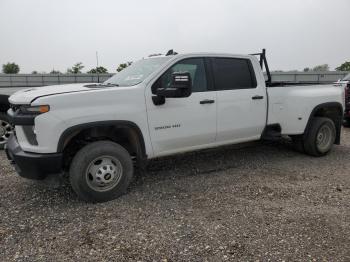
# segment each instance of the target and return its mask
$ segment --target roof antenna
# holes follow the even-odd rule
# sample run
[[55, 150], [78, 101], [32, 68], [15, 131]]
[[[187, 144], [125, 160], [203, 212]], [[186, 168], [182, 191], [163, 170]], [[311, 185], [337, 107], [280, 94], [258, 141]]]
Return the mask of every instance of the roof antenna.
[[166, 56], [175, 55], [179, 54], [178, 53], [173, 51], [173, 49], [169, 50], [166, 54]]

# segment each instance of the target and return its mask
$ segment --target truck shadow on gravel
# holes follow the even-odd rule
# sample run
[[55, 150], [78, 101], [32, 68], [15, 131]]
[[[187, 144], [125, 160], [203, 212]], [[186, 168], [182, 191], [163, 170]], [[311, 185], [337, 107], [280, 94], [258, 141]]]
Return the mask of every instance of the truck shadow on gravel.
[[[136, 177], [136, 181], [142, 178], [146, 178], [167, 179], [167, 174], [171, 171], [177, 175], [175, 176], [193, 176], [210, 174], [241, 167], [254, 168], [261, 168], [261, 165], [268, 161], [271, 164], [281, 158], [288, 157], [300, 156], [301, 154], [295, 150], [289, 140], [284, 140], [277, 142], [268, 142], [264, 141], [254, 142], [238, 145], [227, 146], [219, 148], [215, 148], [168, 157], [158, 159], [150, 160], [145, 171], [138, 170]], [[304, 157], [310, 157], [306, 155], [301, 155]]]
[[[210, 149], [173, 156], [156, 159], [149, 161], [145, 170], [136, 169], [134, 179], [127, 193], [127, 194], [118, 199], [132, 198], [134, 194], [143, 194], [147, 199], [147, 190], [158, 190], [157, 185], [165, 181], [172, 181], [169, 187], [178, 181], [195, 177], [208, 179], [213, 176], [230, 173], [230, 176], [238, 176], [236, 170], [244, 171], [250, 175], [257, 176], [292, 176], [291, 179], [298, 180], [300, 175], [284, 170], [283, 172], [272, 167], [281, 161], [290, 160], [294, 158], [301, 159], [307, 158], [311, 160], [316, 158], [305, 155], [300, 153], [295, 150], [289, 140], [283, 140], [276, 142], [256, 142]], [[74, 201], [81, 202], [71, 189], [67, 180], [59, 182], [53, 178], [40, 183], [32, 182], [34, 187], [38, 189], [36, 197], [48, 201], [52, 204], [58, 197], [58, 203], [62, 201], [62, 197], [65, 201]], [[240, 180], [235, 177], [235, 183], [240, 183]], [[182, 191], [177, 186], [176, 191]], [[254, 172], [254, 170], [262, 170], [258, 172]], [[56, 195], [53, 198], [52, 194]], [[42, 183], [46, 185], [39, 185]]]

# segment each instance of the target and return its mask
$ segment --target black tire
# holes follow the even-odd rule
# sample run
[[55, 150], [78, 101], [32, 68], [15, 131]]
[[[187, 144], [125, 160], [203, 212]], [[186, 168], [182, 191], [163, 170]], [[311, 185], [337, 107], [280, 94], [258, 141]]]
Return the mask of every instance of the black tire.
[[[325, 155], [331, 150], [336, 138], [336, 130], [334, 122], [330, 119], [325, 117], [315, 117], [314, 119], [313, 117], [311, 124], [308, 129], [306, 135], [304, 139], [304, 148], [306, 153], [310, 155], [319, 157]], [[325, 146], [321, 148], [321, 145], [318, 145], [317, 140], [319, 136], [320, 136], [322, 131], [321, 130], [325, 127], [328, 131], [329, 129], [329, 139], [324, 140], [327, 142]]]
[[[133, 165], [132, 160], [127, 150], [118, 144], [108, 141], [97, 141], [99, 142], [94, 142], [82, 148], [73, 158], [69, 173], [70, 182], [73, 189], [80, 199], [90, 202], [105, 202], [117, 198], [125, 193], [133, 177]], [[102, 167], [97, 169], [96, 175], [92, 176], [89, 172], [99, 160], [95, 159], [109, 157], [114, 159], [114, 161], [118, 161], [118, 165], [121, 165], [121, 174], [117, 174], [119, 180], [114, 182], [117, 183], [111, 188], [102, 192], [97, 189], [96, 183], [102, 183], [98, 180], [101, 179], [97, 173], [99, 173]]]
[[[6, 143], [6, 139], [8, 139], [9, 135], [9, 134], [0, 134], [0, 150], [4, 149]], [[6, 113], [0, 112], [0, 124], [3, 124], [4, 122], [9, 123], [9, 119]], [[2, 133], [1, 130], [0, 131]]]

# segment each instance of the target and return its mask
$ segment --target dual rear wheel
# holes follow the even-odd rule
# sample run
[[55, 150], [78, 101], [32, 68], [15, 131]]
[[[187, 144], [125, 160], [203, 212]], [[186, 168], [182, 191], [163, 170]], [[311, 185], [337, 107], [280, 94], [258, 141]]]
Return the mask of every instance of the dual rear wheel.
[[308, 154], [314, 156], [323, 156], [330, 152], [332, 148], [336, 138], [336, 128], [334, 123], [331, 119], [324, 117], [314, 117], [308, 129], [304, 135], [296, 136], [292, 137], [293, 142], [297, 150]]

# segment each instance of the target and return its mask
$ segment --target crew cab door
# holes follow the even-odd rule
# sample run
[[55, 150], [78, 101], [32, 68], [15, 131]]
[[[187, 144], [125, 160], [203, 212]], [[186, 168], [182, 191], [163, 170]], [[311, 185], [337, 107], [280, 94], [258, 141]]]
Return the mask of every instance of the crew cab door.
[[[187, 58], [177, 62], [168, 69], [152, 84], [152, 88], [146, 91], [146, 100], [150, 135], [155, 156], [165, 155], [178, 152], [182, 152], [195, 149], [207, 144], [214, 143], [216, 134], [216, 91], [210, 90], [207, 79], [207, 67], [204, 58]], [[165, 87], [169, 86], [173, 72], [189, 72], [192, 80], [192, 93], [189, 97], [179, 98], [165, 98], [165, 103], [161, 105], [155, 105], [152, 100], [152, 96], [160, 86]]]
[[259, 83], [256, 78], [252, 61], [250, 59], [238, 58], [217, 57], [211, 59], [212, 63], [215, 86], [217, 93], [217, 106], [218, 110], [217, 129], [217, 142], [225, 142], [229, 143], [236, 142], [241, 142], [259, 139], [262, 133], [266, 123], [266, 113], [267, 107], [266, 88], [264, 83]]

